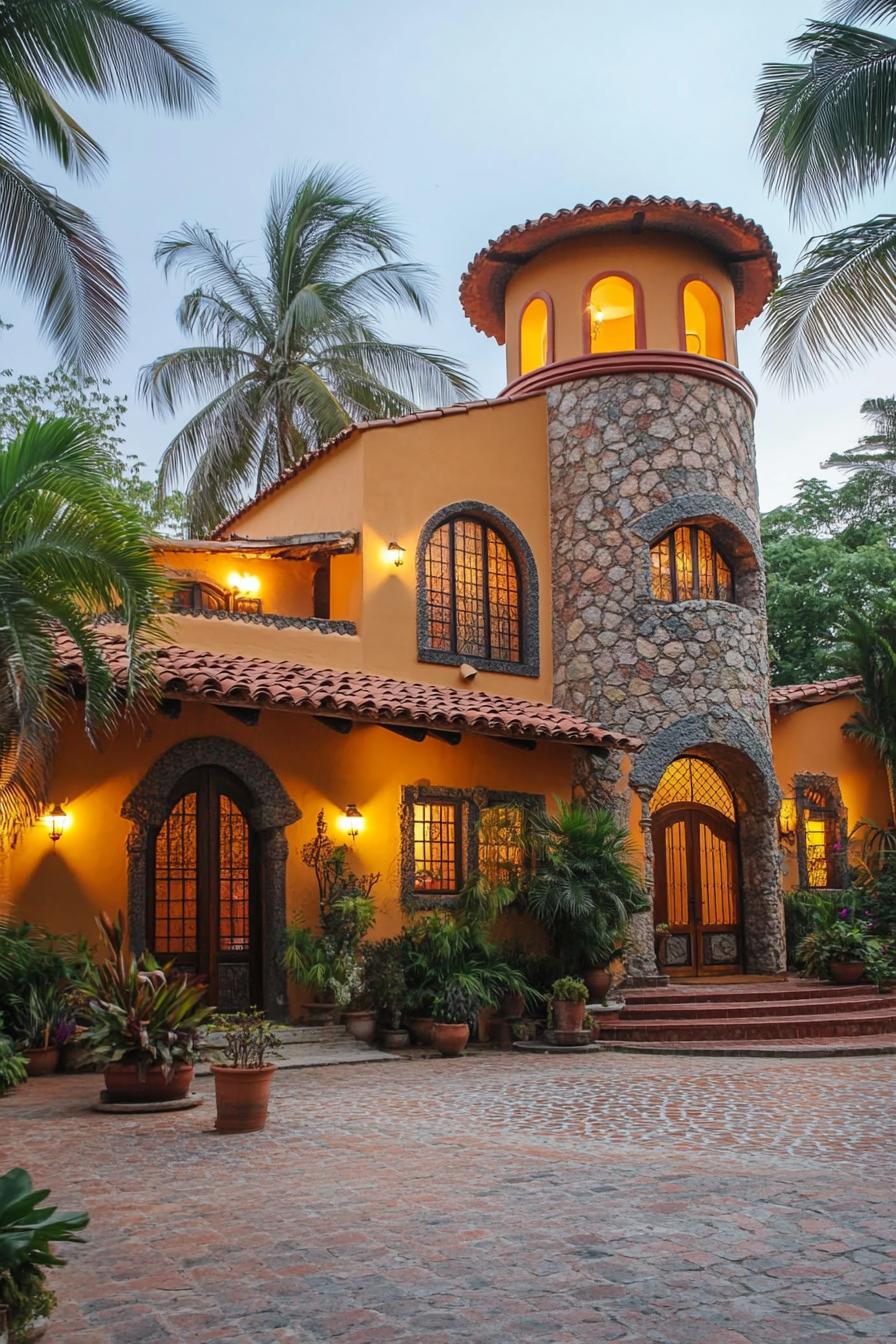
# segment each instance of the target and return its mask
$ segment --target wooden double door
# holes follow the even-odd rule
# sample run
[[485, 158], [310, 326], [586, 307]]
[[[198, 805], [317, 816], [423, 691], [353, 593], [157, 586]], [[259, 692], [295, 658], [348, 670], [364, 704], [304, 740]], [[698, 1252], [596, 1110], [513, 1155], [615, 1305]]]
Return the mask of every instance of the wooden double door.
[[694, 803], [678, 803], [662, 808], [652, 818], [655, 888], [655, 922], [669, 925], [665, 970], [672, 975], [714, 975], [736, 973], [742, 969], [737, 823], [712, 808]]
[[261, 924], [259, 904], [259, 846], [249, 820], [250, 800], [242, 783], [228, 771], [210, 766], [186, 772], [170, 796], [167, 818], [155, 834], [150, 850], [148, 944], [160, 961], [171, 961], [208, 984], [208, 1001], [229, 1012], [261, 1002]]

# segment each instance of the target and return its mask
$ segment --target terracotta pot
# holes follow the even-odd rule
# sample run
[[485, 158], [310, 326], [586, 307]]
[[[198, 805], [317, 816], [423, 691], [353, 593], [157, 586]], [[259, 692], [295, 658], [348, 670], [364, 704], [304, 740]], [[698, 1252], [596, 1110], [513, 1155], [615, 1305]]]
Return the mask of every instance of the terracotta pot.
[[433, 1025], [432, 1034], [432, 1044], [439, 1053], [445, 1057], [457, 1057], [462, 1055], [469, 1040], [470, 1034], [469, 1026], [465, 1023], [444, 1023], [435, 1021]]
[[215, 1128], [219, 1133], [239, 1133], [261, 1131], [266, 1126], [271, 1085], [277, 1065], [271, 1064], [256, 1068], [238, 1068], [221, 1065], [211, 1065], [214, 1077], [217, 1109]]
[[522, 1017], [525, 1010], [525, 1003], [523, 993], [508, 991], [503, 995], [499, 1012], [500, 1017], [513, 1019]]
[[30, 1077], [45, 1076], [53, 1073], [58, 1069], [60, 1058], [60, 1051], [59, 1047], [52, 1046], [44, 1048], [32, 1048], [24, 1051], [27, 1061], [27, 1072]]
[[836, 961], [832, 960], [829, 964], [830, 975], [834, 982], [841, 985], [850, 985], [858, 983], [862, 979], [864, 972], [864, 963], [859, 961]]
[[358, 1011], [343, 1012], [343, 1021], [350, 1035], [356, 1039], [368, 1044], [372, 1044], [375, 1038], [376, 1028], [376, 1014], [372, 1011]]
[[383, 1028], [381, 1027], [378, 1034], [379, 1042], [384, 1049], [398, 1049], [407, 1048], [410, 1043], [410, 1037], [408, 1031], [404, 1029]]
[[337, 1006], [332, 1003], [319, 1003], [313, 1002], [303, 1005], [303, 1009], [305, 1024], [311, 1026], [318, 1026], [329, 1025], [333, 1023], [337, 1012]]
[[585, 1013], [585, 1003], [573, 1001], [554, 1000], [552, 1004], [553, 1012], [553, 1028], [555, 1032], [580, 1032], [583, 1027], [583, 1021]]
[[425, 1046], [431, 1044], [433, 1024], [433, 1018], [422, 1016], [407, 1019], [412, 1041], [419, 1045]]
[[122, 1104], [134, 1104], [181, 1100], [188, 1094], [193, 1077], [194, 1069], [193, 1064], [181, 1063], [176, 1066], [174, 1072], [166, 1082], [161, 1065], [153, 1065], [146, 1070], [145, 1075], [141, 1080], [135, 1063], [119, 1062], [107, 1066], [104, 1071], [106, 1101]]
[[602, 1001], [606, 996], [612, 984], [612, 977], [610, 971], [606, 968], [598, 968], [594, 967], [587, 970], [584, 974], [584, 979], [589, 992], [589, 1001], [596, 1002]]

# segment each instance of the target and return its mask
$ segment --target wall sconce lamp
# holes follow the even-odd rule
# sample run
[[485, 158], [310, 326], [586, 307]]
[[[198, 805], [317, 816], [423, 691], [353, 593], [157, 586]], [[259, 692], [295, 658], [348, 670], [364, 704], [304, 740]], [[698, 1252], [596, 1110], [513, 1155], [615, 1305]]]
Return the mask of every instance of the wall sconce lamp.
[[228, 586], [233, 593], [240, 597], [253, 598], [258, 596], [261, 587], [260, 579], [255, 575], [233, 571], [228, 576]]
[[58, 802], [52, 808], [50, 812], [41, 817], [41, 821], [48, 831], [49, 837], [55, 845], [69, 827], [71, 819]]
[[384, 549], [383, 554], [384, 561], [387, 563], [392, 562], [396, 568], [403, 566], [406, 552], [405, 548], [392, 539]]
[[778, 824], [780, 836], [785, 839], [789, 839], [793, 837], [796, 831], [797, 821], [796, 799], [786, 798], [781, 801]]
[[349, 837], [352, 844], [365, 827], [365, 820], [354, 803], [349, 803], [337, 822], [338, 830]]

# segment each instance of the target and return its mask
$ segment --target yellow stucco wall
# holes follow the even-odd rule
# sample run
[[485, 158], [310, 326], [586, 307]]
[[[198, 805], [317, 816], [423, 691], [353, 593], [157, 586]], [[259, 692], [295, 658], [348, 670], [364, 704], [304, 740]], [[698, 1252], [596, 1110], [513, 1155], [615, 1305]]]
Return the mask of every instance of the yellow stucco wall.
[[[827, 774], [838, 779], [851, 830], [861, 820], [866, 818], [885, 825], [891, 816], [885, 775], [876, 756], [867, 748], [842, 734], [841, 727], [859, 707], [854, 697], [842, 697], [822, 704], [809, 706], [784, 716], [774, 716], [772, 722], [772, 741], [775, 770], [783, 796], [793, 798], [793, 776], [805, 773]], [[793, 843], [783, 846], [785, 862], [783, 885], [789, 891], [799, 884]]]
[[737, 364], [733, 286], [726, 267], [715, 252], [693, 239], [647, 232], [638, 236], [619, 233], [602, 233], [554, 244], [515, 271], [505, 290], [507, 377], [509, 383], [520, 374], [519, 339], [520, 317], [530, 297], [537, 293], [550, 295], [554, 310], [554, 362], [587, 354], [583, 333], [583, 317], [586, 303], [585, 286], [598, 273], [624, 272], [640, 282], [644, 295], [645, 348], [679, 350], [679, 285], [684, 278], [699, 275], [716, 289], [722, 303], [727, 362]]

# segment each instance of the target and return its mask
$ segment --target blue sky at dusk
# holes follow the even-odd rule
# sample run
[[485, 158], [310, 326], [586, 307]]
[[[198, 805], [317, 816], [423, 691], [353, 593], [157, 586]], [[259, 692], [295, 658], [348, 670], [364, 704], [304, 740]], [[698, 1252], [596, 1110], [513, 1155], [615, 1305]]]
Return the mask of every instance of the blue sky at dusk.
[[[221, 83], [220, 103], [199, 118], [184, 122], [119, 105], [67, 103], [108, 152], [110, 168], [99, 184], [79, 185], [46, 160], [31, 159], [40, 177], [92, 212], [122, 254], [131, 296], [130, 342], [109, 373], [114, 389], [129, 396], [128, 448], [155, 464], [175, 424], [156, 420], [134, 398], [139, 366], [184, 342], [173, 319], [182, 281], [165, 283], [152, 262], [155, 240], [185, 219], [213, 226], [255, 256], [271, 177], [286, 166], [317, 161], [351, 166], [391, 203], [418, 259], [429, 263], [439, 276], [438, 316], [430, 327], [409, 318], [386, 320], [390, 335], [442, 348], [467, 362], [485, 396], [497, 393], [504, 384], [504, 350], [471, 329], [457, 302], [457, 282], [472, 254], [506, 227], [546, 211], [615, 195], [668, 193], [728, 204], [767, 228], [786, 270], [793, 265], [806, 231], [791, 229], [783, 203], [768, 197], [749, 147], [756, 119], [753, 91], [762, 61], [786, 58], [786, 44], [808, 16], [821, 16], [824, 0], [754, 0], [750, 6], [695, 0], [643, 0], [635, 6], [597, 0], [320, 0], [193, 0], [167, 4], [201, 48]], [[787, 501], [798, 478], [813, 475], [828, 452], [850, 446], [863, 431], [858, 405], [867, 397], [895, 393], [892, 358], [881, 358], [798, 397], [785, 397], [761, 374], [761, 319], [740, 337], [740, 364], [759, 389], [758, 458], [763, 508]], [[1, 337], [0, 362], [18, 372], [43, 372], [55, 364], [27, 309], [7, 290], [0, 293], [0, 315], [15, 326]], [[847, 218], [870, 217], [884, 202], [856, 203]]]

